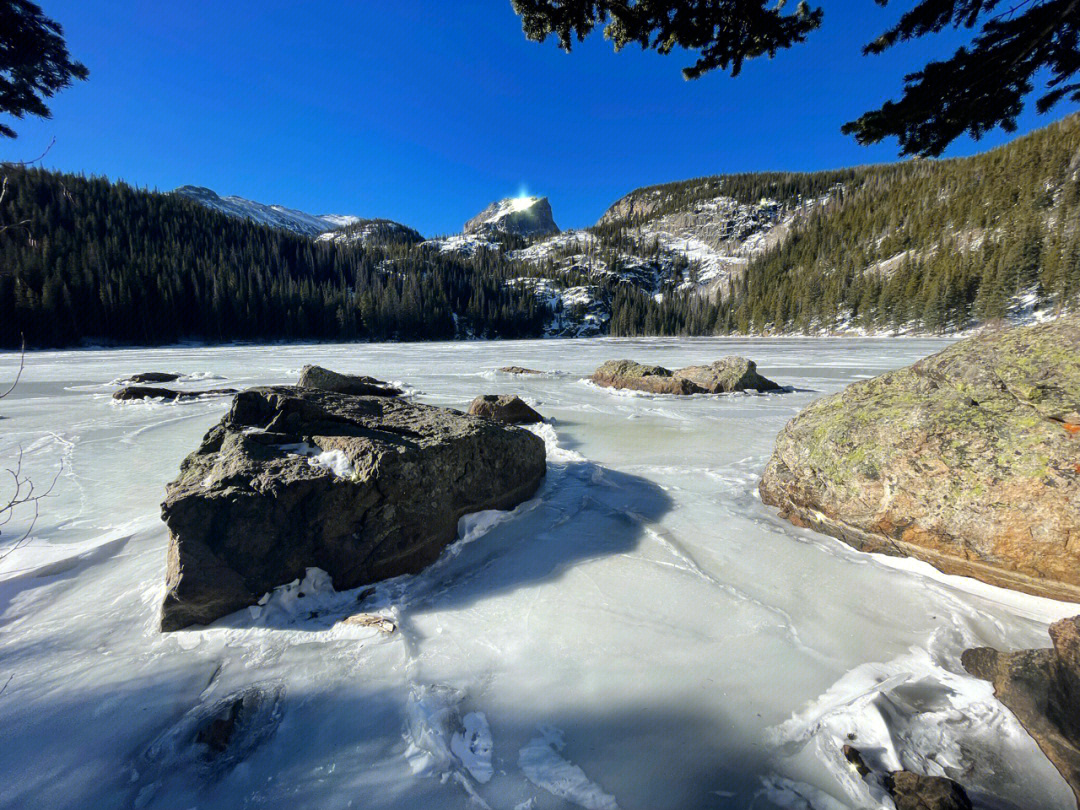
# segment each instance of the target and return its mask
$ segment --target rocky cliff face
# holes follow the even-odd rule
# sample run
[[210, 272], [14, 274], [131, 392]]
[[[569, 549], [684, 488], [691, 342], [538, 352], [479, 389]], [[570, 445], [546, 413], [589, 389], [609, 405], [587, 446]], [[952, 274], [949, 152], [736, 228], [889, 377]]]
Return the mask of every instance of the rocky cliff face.
[[481, 234], [498, 232], [525, 237], [533, 237], [560, 232], [554, 221], [551, 207], [547, 197], [533, 197], [509, 198], [494, 202], [477, 215], [465, 223], [464, 232]]
[[1080, 601], [1080, 318], [1072, 316], [1047, 324], [987, 334], [960, 342], [912, 366], [849, 386], [844, 392], [817, 401], [783, 428], [760, 485], [762, 500], [779, 508], [793, 522], [832, 534], [859, 549], [919, 558], [945, 571], [1052, 598]]

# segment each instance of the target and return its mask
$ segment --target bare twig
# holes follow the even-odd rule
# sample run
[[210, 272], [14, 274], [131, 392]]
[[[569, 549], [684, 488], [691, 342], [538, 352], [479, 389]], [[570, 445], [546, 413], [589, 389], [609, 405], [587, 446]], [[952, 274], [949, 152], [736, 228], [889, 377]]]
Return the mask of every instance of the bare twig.
[[[22, 336], [22, 341], [20, 355], [20, 362], [18, 370], [14, 380], [6, 391], [0, 394], [0, 399], [2, 399], [10, 394], [14, 389], [22, 375], [25, 365], [25, 353], [26, 347], [25, 340], [25, 336]], [[0, 199], [2, 199], [2, 195], [0, 195]]]
[[13, 672], [1, 688], [0, 686], [0, 694], [1, 696], [10, 683], [14, 676]]
[[[20, 447], [14, 468], [8, 468], [6, 471], [12, 482], [13, 492], [4, 502], [0, 500], [0, 527], [4, 526], [12, 520], [16, 508], [26, 505], [33, 506], [33, 515], [25, 531], [15, 542], [0, 551], [0, 562], [18, 549], [26, 545], [40, 515], [40, 501], [50, 496], [63, 470], [63, 461], [45, 492], [38, 491], [33, 483], [22, 470], [23, 451]], [[0, 530], [0, 539], [4, 535]]]
[[26, 161], [6, 161], [1, 164], [0, 165], [11, 166], [25, 166], [32, 165], [39, 162], [44, 159], [51, 150], [56, 141], [55, 135], [50, 141], [43, 153], [36, 158]]

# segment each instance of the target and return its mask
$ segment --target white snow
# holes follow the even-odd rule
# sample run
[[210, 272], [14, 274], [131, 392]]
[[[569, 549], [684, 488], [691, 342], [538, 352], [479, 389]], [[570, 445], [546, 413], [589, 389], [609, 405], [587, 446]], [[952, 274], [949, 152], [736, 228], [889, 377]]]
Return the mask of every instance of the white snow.
[[208, 188], [191, 186], [182, 186], [172, 193], [190, 198], [207, 207], [237, 218], [246, 219], [257, 223], [286, 229], [307, 236], [313, 236], [358, 222], [360, 218], [355, 216], [330, 214], [322, 215], [315, 215], [278, 205], [268, 205], [236, 196], [220, 196]]
[[[25, 450], [24, 467], [39, 482], [61, 473], [26, 546], [0, 559], [0, 726], [10, 731], [0, 749], [0, 808], [142, 807], [148, 810], [305, 807], [385, 810], [471, 807], [556, 809], [612, 805], [653, 810], [810, 808], [817, 810], [883, 808], [838, 757], [850, 733], [870, 760], [952, 774], [984, 806], [1074, 810], [1068, 787], [988, 690], [959, 667], [959, 654], [973, 644], [1009, 649], [1048, 646], [1047, 624], [1078, 608], [939, 574], [923, 564], [862, 554], [831, 538], [793, 527], [760, 502], [755, 489], [778, 432], [799, 409], [855, 380], [901, 366], [947, 345], [930, 339], [599, 339], [460, 343], [236, 346], [34, 352], [20, 386], [1, 405], [0, 460]], [[139, 368], [220, 374], [234, 387], [291, 382], [305, 363], [408, 382], [416, 400], [463, 409], [483, 385], [533, 401], [550, 423], [532, 427], [548, 449], [548, 475], [535, 497], [512, 511], [465, 516], [456, 542], [424, 573], [337, 593], [327, 572], [313, 568], [253, 606], [207, 626], [164, 635], [156, 628], [165, 582], [168, 537], [158, 507], [183, 458], [229, 407], [229, 398], [184, 401], [167, 407], [111, 408], [108, 381]], [[750, 356], [766, 376], [799, 389], [783, 396], [622, 397], [579, 382], [605, 360], [624, 357], [676, 368], [729, 354]], [[265, 697], [223, 765], [210, 762], [191, 737], [197, 724], [248, 689]], [[386, 618], [394, 633], [341, 621], [360, 612]], [[509, 363], [564, 374], [482, 376]], [[25, 530], [30, 513], [21, 511], [0, 537], [5, 544]], [[0, 380], [12, 379], [18, 355], [0, 353]], [[297, 454], [313, 460], [325, 451], [310, 445]]]

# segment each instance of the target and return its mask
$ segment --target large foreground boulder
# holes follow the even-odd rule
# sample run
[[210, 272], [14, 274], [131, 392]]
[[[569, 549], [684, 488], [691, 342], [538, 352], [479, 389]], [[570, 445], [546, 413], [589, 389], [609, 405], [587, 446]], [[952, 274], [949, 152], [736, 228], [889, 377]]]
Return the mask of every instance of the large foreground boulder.
[[183, 461], [179, 478], [168, 486], [162, 513], [170, 532], [166, 593], [161, 616], [162, 630], [174, 630], [196, 623], [203, 624], [258, 601], [270, 589], [303, 576], [313, 565], [328, 572], [335, 588], [342, 589], [423, 569], [455, 538], [459, 517], [478, 510], [511, 508], [534, 494], [545, 472], [544, 442], [529, 432], [458, 412], [385, 396], [354, 396], [312, 388], [282, 386], [250, 389], [237, 395], [227, 416], [206, 434], [200, 447]]
[[1072, 788], [1080, 806], [1080, 616], [1059, 621], [1049, 627], [1053, 648], [1002, 653], [992, 648], [977, 648], [966, 650], [962, 657], [963, 666], [975, 676], [992, 682], [996, 696], [1018, 719]]
[[356, 395], [393, 396], [401, 394], [400, 390], [383, 381], [368, 376], [343, 374], [315, 365], [307, 365], [302, 368], [298, 383], [300, 387], [313, 388], [345, 394]]
[[831, 534], [861, 550], [920, 558], [944, 571], [1052, 598], [1080, 601], [1080, 318], [1069, 317], [1047, 324], [984, 335], [960, 342], [911, 366], [851, 385], [841, 393], [818, 400], [787, 424], [780, 434], [760, 485], [761, 497], [794, 523]]
[[692, 366], [673, 371], [661, 366], [649, 366], [630, 360], [607, 361], [598, 368], [589, 379], [597, 385], [619, 389], [629, 389], [661, 394], [730, 393], [748, 390], [768, 391], [779, 390], [780, 386], [757, 373], [755, 363], [742, 357], [728, 356], [707, 366]]
[[531, 424], [543, 422], [543, 417], [534, 409], [515, 395], [481, 395], [473, 400], [468, 409], [469, 414], [483, 417], [509, 424]]

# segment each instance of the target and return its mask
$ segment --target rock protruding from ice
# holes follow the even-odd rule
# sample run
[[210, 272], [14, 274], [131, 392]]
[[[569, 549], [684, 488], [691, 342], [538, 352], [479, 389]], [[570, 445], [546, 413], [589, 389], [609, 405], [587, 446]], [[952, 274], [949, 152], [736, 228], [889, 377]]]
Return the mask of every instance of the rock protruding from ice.
[[154, 386], [136, 385], [128, 385], [113, 393], [112, 398], [117, 401], [131, 401], [151, 399], [161, 399], [167, 401], [173, 401], [194, 399], [204, 396], [223, 396], [237, 393], [236, 389], [229, 388], [196, 390], [177, 390]]
[[463, 230], [465, 234], [476, 233], [480, 234], [498, 232], [525, 237], [538, 236], [560, 232], [554, 221], [551, 207], [547, 197], [526, 196], [522, 197], [504, 199], [493, 203], [466, 223]]
[[175, 189], [172, 193], [192, 200], [206, 207], [232, 217], [291, 231], [298, 234], [310, 237], [361, 221], [358, 217], [347, 215], [313, 215], [297, 210], [278, 205], [267, 205], [236, 196], [222, 197], [209, 188], [187, 185]]
[[1080, 803], [1080, 615], [1053, 623], [1049, 631], [1053, 647], [1048, 649], [1024, 650], [1016, 652], [1000, 652], [988, 646], [966, 650], [962, 657], [963, 666], [972, 674], [993, 684], [995, 696], [1010, 709], [1069, 784]]
[[1080, 544], [1072, 540], [1080, 534], [1080, 316], [1064, 316], [1052, 323], [988, 333], [957, 343], [906, 368], [852, 384], [842, 392], [814, 402], [782, 429], [760, 485], [761, 499], [797, 524], [829, 533], [860, 550], [919, 558], [940, 570], [1055, 599], [1080, 602]]
[[205, 623], [257, 602], [266, 591], [301, 577], [311, 565], [325, 569], [338, 591], [422, 569], [456, 538], [458, 519], [467, 513], [512, 507], [532, 496], [546, 472], [544, 441], [531, 433], [484, 419], [388, 396], [355, 396], [312, 388], [281, 386], [250, 389], [237, 395], [229, 412], [182, 464], [180, 476], [168, 487], [161, 513], [170, 531], [166, 592], [160, 626], [167, 631]]
[[875, 773], [865, 763], [860, 752], [852, 746], [844, 745], [843, 754], [859, 776], [866, 780], [871, 780], [888, 794], [897, 810], [972, 810], [972, 804], [963, 787], [953, 780], [943, 776], [927, 776], [904, 770], [894, 771], [882, 774]]
[[508, 424], [532, 424], [543, 422], [543, 417], [535, 410], [516, 395], [483, 395], [474, 399], [467, 410], [469, 414], [483, 417]]
[[707, 366], [691, 366], [673, 371], [661, 366], [647, 366], [631, 360], [614, 360], [603, 363], [590, 378], [593, 383], [603, 387], [643, 391], [648, 393], [684, 395], [702, 393], [712, 394], [741, 392], [746, 390], [767, 391], [780, 390], [780, 386], [757, 373], [755, 363], [745, 358], [734, 356], [727, 356]]
[[303, 388], [312, 388], [344, 394], [354, 395], [393, 396], [401, 394], [401, 390], [381, 380], [368, 376], [343, 374], [315, 365], [305, 365], [302, 369], [297, 385]]

